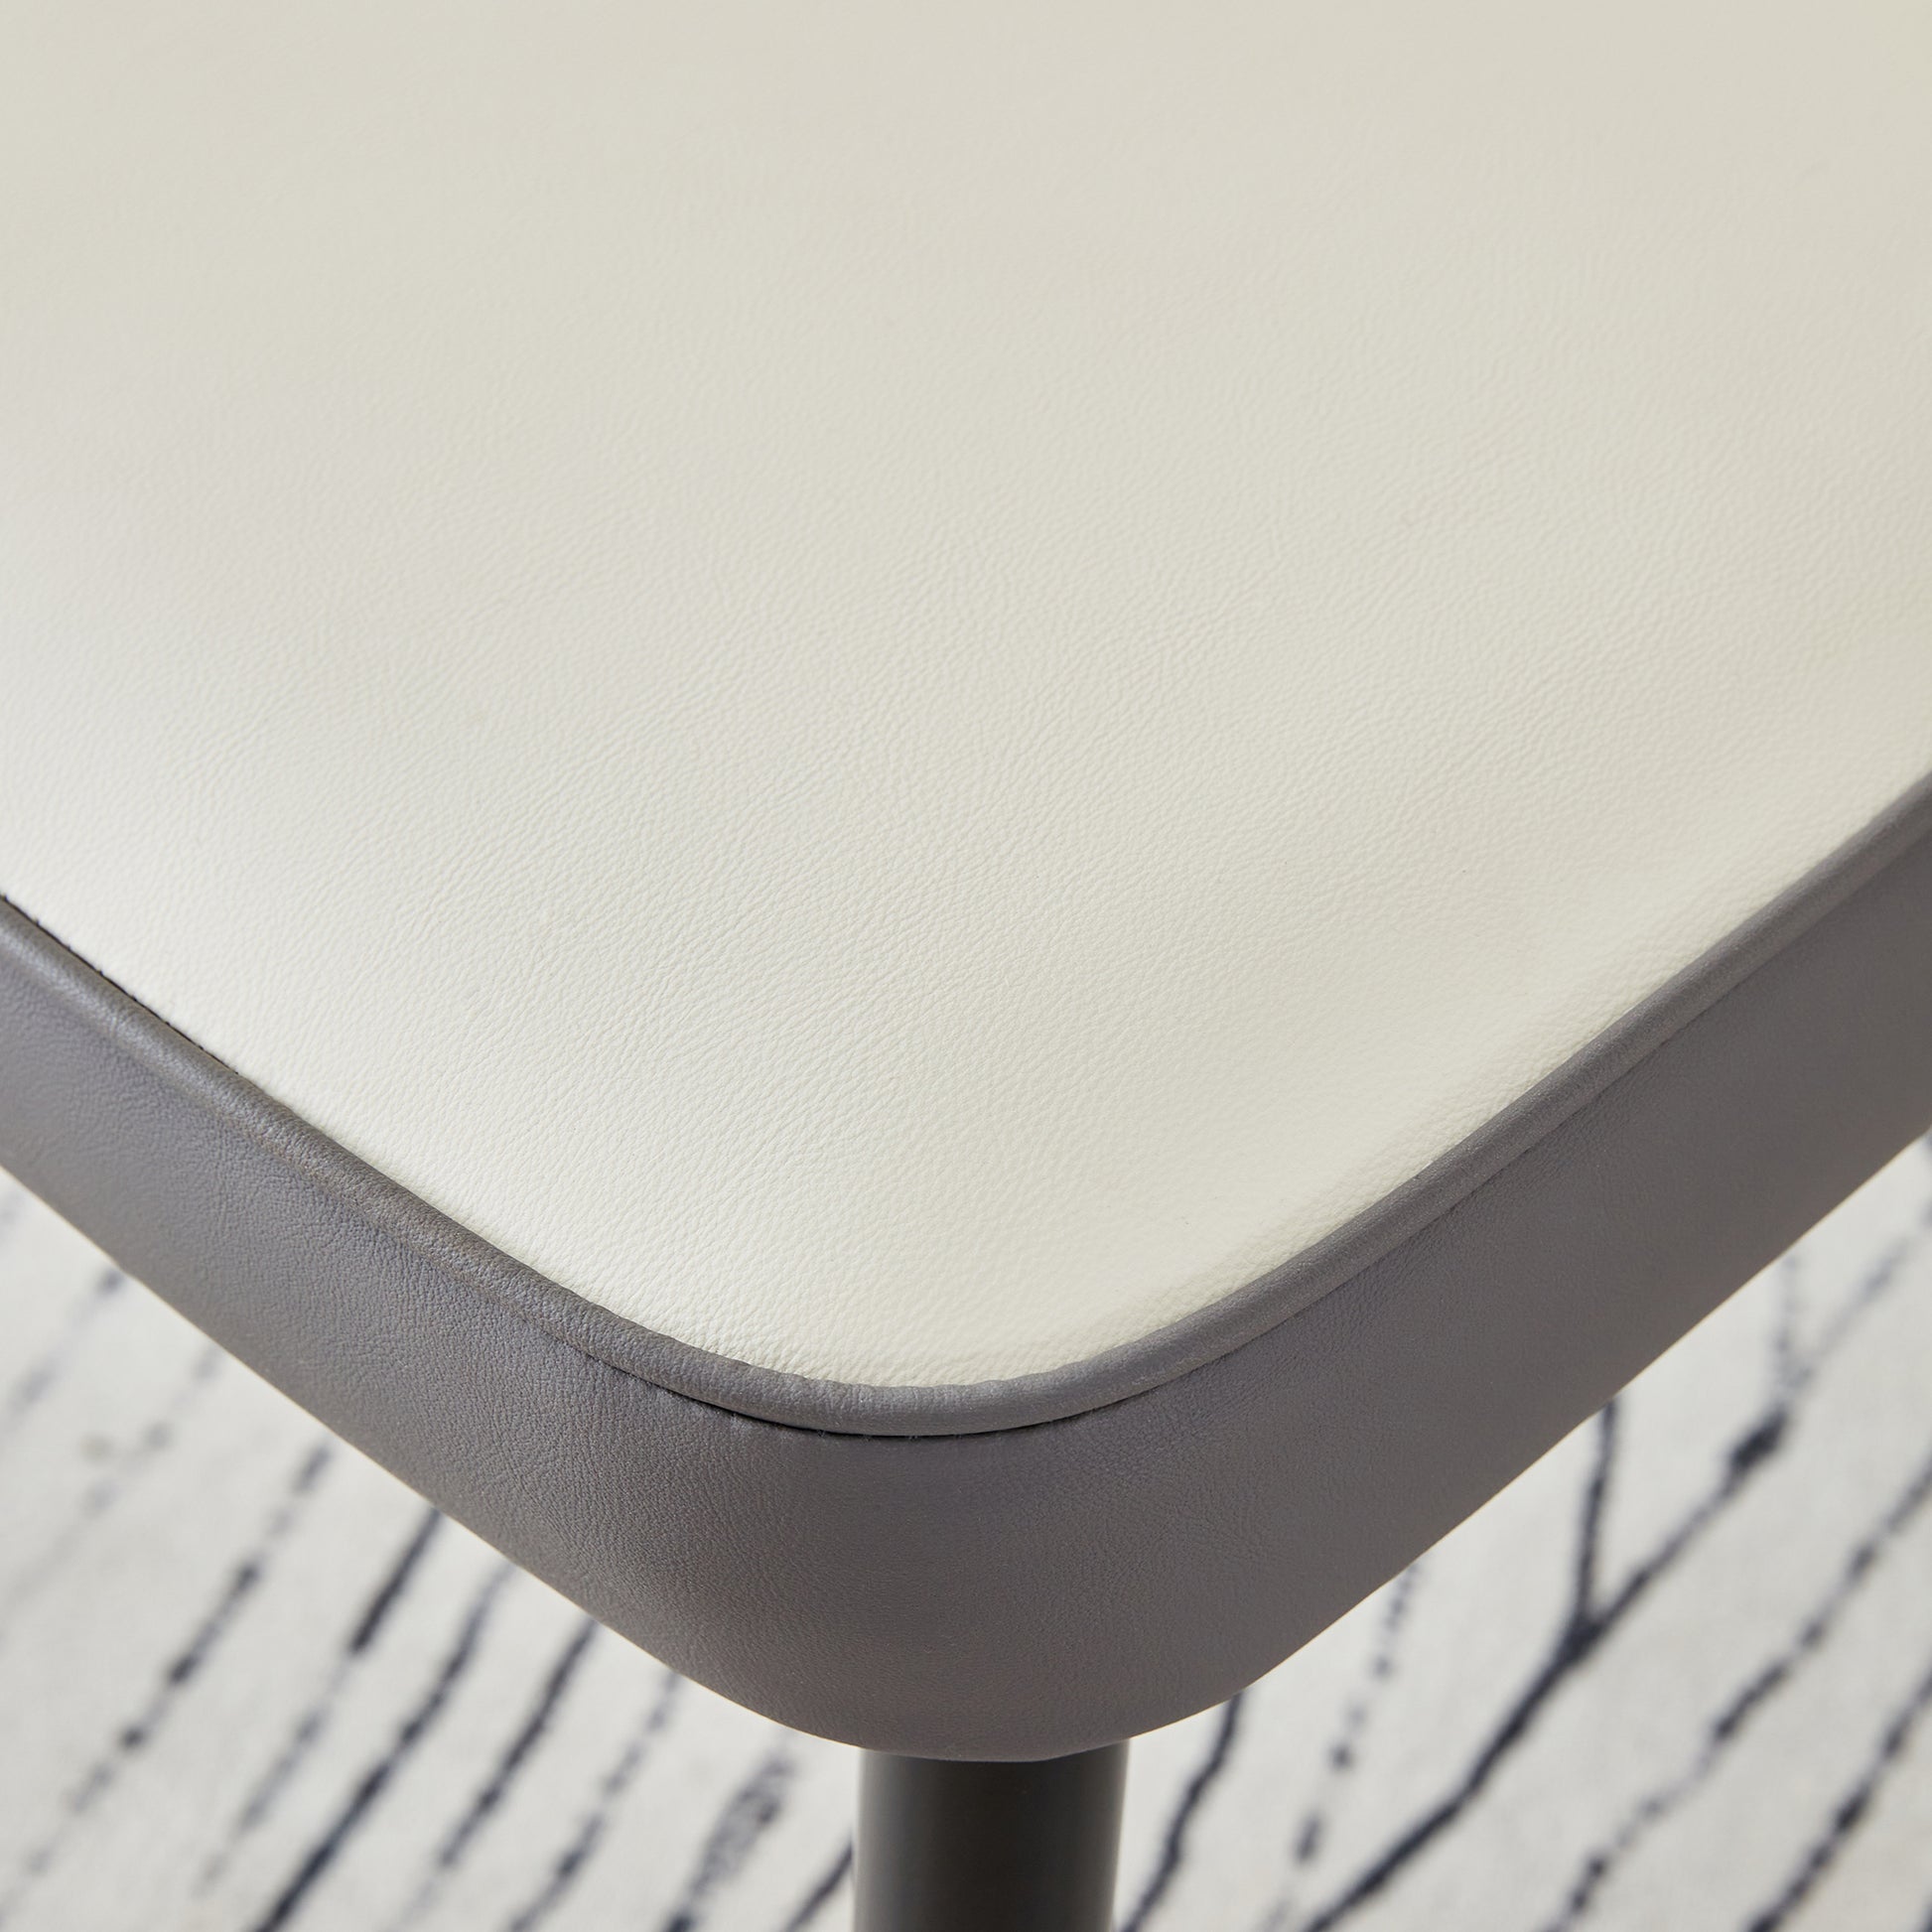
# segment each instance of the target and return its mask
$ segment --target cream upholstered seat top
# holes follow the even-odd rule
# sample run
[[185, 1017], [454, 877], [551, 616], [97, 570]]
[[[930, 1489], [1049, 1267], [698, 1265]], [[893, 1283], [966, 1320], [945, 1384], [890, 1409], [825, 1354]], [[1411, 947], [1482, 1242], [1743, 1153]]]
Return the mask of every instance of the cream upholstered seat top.
[[847, 6], [99, 4], [20, 0], [0, 63], [0, 892], [140, 1001], [376, 1167], [553, 1280], [650, 1329], [751, 1364], [875, 1385], [975, 1382], [1073, 1363], [1200, 1310], [1375, 1204], [1739, 926], [1932, 768], [1932, 32], [1917, 5], [1636, 0], [1635, 6]]

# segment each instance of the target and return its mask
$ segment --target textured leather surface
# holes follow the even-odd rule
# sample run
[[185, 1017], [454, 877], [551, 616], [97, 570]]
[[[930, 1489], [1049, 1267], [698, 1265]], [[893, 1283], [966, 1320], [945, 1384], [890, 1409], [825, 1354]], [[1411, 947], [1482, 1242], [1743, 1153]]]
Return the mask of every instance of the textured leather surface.
[[597, 1359], [551, 1328], [514, 1265], [480, 1266], [479, 1243], [221, 1068], [1, 905], [0, 1160], [223, 1342], [331, 1424], [619, 1630], [702, 1681], [788, 1723], [864, 1745], [933, 1755], [1043, 1756], [1138, 1732], [1219, 1700], [1267, 1669], [1471, 1511], [1932, 1120], [1932, 838], [1922, 836], [1471, 1193], [1304, 1311], [1215, 1360], [1129, 1400], [1045, 1426], [917, 1441], [775, 1427], [684, 1398]]
[[26, 2], [10, 9], [0, 98], [0, 889], [149, 1007], [378, 1168], [564, 1287], [663, 1334], [765, 1368], [893, 1386], [1011, 1377], [1081, 1360], [1199, 1311], [1387, 1195], [1760, 907], [1932, 766], [1926, 497], [1932, 433], [1932, 31], [1916, 5], [1724, 5], [888, 9], [577, 4], [457, 16], [424, 5]]

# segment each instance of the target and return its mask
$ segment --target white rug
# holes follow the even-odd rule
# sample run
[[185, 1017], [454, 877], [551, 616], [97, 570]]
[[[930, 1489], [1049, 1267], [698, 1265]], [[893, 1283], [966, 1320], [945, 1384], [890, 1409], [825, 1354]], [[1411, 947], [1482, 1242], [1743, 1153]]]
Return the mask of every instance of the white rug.
[[[1932, 1932], [1932, 1155], [1918, 1146], [1480, 1515], [1236, 1704], [1142, 1741], [1133, 1767], [1120, 1916], [1136, 1932], [1552, 1932], [1556, 1930]], [[780, 1730], [674, 1677], [500, 1561], [209, 1345], [0, 1175], [0, 1927], [26, 1932], [839, 1932], [847, 1921], [852, 1753]]]

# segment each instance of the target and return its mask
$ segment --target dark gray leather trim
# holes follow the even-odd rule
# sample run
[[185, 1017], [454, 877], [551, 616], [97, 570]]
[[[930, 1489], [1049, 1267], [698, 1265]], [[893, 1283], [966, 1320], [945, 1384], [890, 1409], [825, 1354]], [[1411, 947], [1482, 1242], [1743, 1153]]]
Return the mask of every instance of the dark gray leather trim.
[[1540, 1129], [1431, 1216], [1412, 1207], [1381, 1251], [1292, 1315], [1131, 1397], [1044, 1424], [954, 1435], [882, 1437], [789, 1428], [694, 1401], [604, 1359], [578, 1303], [435, 1215], [174, 1034], [11, 909], [0, 910], [0, 1161], [211, 1334], [332, 1426], [614, 1627], [699, 1680], [789, 1725], [876, 1748], [939, 1756], [1046, 1756], [1136, 1733], [1221, 1700], [1315, 1633], [1491, 1495], [1932, 1120], [1932, 816], [1924, 789], [1680, 988], [1703, 989], [1690, 1016], [1599, 1061], [1587, 1092], [1535, 1103]]
[[[642, 1327], [557, 1285], [474, 1235], [280, 1108], [244, 1080], [217, 1078], [218, 1064], [165, 1028], [152, 1045], [160, 1060], [181, 1056], [176, 1084], [233, 1115], [245, 1131], [279, 1140], [327, 1191], [380, 1222], [406, 1244], [435, 1253], [479, 1291], [615, 1368], [716, 1407], [795, 1427], [870, 1435], [940, 1435], [999, 1430], [1060, 1419], [1137, 1395], [1242, 1345], [1350, 1279], [1488, 1179], [1827, 912], [1914, 841], [1932, 834], [1932, 778], [1926, 779], [1819, 868], [1433, 1165], [1325, 1238], [1236, 1292], [1151, 1335], [1047, 1372], [966, 1385], [891, 1387], [815, 1379], [739, 1362]], [[94, 974], [59, 947], [43, 953], [44, 969], [84, 1001]], [[0, 898], [0, 918], [11, 922], [16, 909]], [[9, 925], [0, 923], [0, 949], [9, 945]]]

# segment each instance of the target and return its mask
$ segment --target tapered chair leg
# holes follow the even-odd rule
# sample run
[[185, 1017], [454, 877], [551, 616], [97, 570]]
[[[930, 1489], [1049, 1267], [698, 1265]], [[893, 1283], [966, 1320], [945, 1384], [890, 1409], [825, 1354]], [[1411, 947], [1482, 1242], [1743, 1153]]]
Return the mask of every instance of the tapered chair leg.
[[863, 1764], [857, 1839], [855, 1932], [1110, 1932], [1127, 1754], [1125, 1743], [1038, 1762], [959, 1762], [868, 1753]]

